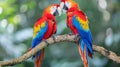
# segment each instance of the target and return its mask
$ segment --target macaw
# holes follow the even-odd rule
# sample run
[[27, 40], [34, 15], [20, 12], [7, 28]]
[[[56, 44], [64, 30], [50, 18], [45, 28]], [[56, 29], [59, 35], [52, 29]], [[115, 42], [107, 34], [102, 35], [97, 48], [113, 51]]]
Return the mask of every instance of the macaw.
[[[56, 4], [53, 4], [49, 6], [44, 10], [42, 17], [37, 20], [34, 26], [33, 34], [32, 47], [33, 48], [37, 46], [42, 40], [46, 40], [47, 39], [51, 36], [56, 33], [56, 21], [55, 17], [58, 13], [58, 9], [56, 8], [60, 5]], [[34, 55], [33, 58], [35, 58], [35, 67], [40, 67], [44, 56], [44, 49], [41, 50]]]
[[84, 64], [84, 67], [88, 67], [88, 56], [92, 58], [93, 53], [92, 44], [92, 36], [89, 28], [88, 21], [88, 20], [85, 14], [80, 10], [78, 5], [75, 1], [71, 0], [61, 0], [60, 7], [62, 11], [62, 9], [66, 10], [67, 18], [67, 26], [71, 29], [72, 33], [76, 35], [80, 35], [81, 37], [80, 41], [79, 39], [79, 43], [78, 47], [79, 53], [81, 56], [81, 58]]

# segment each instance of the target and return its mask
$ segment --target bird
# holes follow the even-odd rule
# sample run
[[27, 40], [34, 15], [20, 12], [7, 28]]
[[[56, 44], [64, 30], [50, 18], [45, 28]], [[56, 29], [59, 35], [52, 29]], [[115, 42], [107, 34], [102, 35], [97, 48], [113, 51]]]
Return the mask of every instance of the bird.
[[[54, 33], [55, 35], [57, 28], [56, 30], [57, 25], [56, 24], [56, 20], [55, 16], [59, 14], [57, 7], [60, 5], [58, 4], [52, 4], [50, 5], [44, 9], [42, 16], [36, 21], [34, 25], [33, 34], [32, 43], [31, 50], [37, 46], [40, 42], [45, 40], [52, 36]], [[34, 55], [33, 56], [32, 58], [36, 59], [35, 60], [35, 67], [41, 67], [41, 65], [44, 55], [44, 49], [42, 49], [39, 51]]]
[[84, 12], [80, 9], [77, 3], [78, 2], [76, 2], [72, 0], [61, 0], [60, 6], [61, 10], [66, 10], [67, 19], [67, 23], [66, 23], [68, 27], [69, 27], [72, 32], [72, 34], [76, 35], [80, 35], [81, 38], [80, 39], [78, 45], [78, 50], [84, 65], [84, 67], [88, 67], [89, 66], [88, 63], [88, 55], [91, 59], [93, 54], [92, 41], [92, 36], [88, 23], [89, 23], [87, 17]]

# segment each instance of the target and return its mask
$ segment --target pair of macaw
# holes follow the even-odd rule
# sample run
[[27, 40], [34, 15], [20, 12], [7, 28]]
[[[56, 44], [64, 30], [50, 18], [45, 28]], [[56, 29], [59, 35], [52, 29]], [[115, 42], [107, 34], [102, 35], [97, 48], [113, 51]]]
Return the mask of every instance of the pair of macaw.
[[[56, 4], [53, 4], [47, 7], [44, 11], [42, 17], [37, 20], [34, 26], [34, 31], [33, 35], [32, 48], [33, 48], [39, 44], [42, 40], [45, 40], [52, 36], [54, 33], [55, 35], [56, 29], [56, 21], [55, 17], [58, 13], [60, 15], [63, 9], [66, 10], [67, 18], [67, 24], [70, 29], [71, 29], [72, 33], [76, 35], [80, 35], [81, 37], [80, 41], [79, 39], [78, 49], [81, 56], [81, 58], [84, 64], [84, 67], [88, 67], [88, 56], [92, 58], [93, 51], [92, 46], [92, 38], [90, 30], [88, 24], [88, 20], [86, 16], [80, 9], [78, 5], [75, 1], [71, 0], [61, 0], [61, 1], [60, 5]], [[35, 67], [40, 67], [42, 62], [42, 60], [44, 56], [44, 49], [41, 50], [34, 55], [33, 58], [35, 57]]]

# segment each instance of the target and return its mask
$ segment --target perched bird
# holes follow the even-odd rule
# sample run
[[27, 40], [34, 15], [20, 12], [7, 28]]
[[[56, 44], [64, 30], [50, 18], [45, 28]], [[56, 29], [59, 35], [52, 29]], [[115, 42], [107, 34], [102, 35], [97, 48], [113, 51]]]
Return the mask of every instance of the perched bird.
[[[49, 6], [44, 10], [42, 17], [37, 20], [34, 26], [33, 37], [32, 44], [32, 48], [36, 47], [42, 40], [45, 40], [51, 36], [52, 36], [52, 34], [56, 33], [56, 21], [55, 17], [58, 13], [58, 9], [56, 8], [60, 5], [56, 4], [53, 4]], [[35, 58], [35, 67], [40, 67], [44, 56], [44, 49], [41, 50], [34, 55], [33, 58]]]
[[71, 29], [72, 33], [76, 35], [80, 35], [81, 37], [81, 39], [79, 41], [78, 49], [81, 56], [81, 58], [84, 64], [84, 67], [88, 67], [88, 56], [92, 58], [93, 51], [92, 46], [92, 36], [89, 28], [88, 21], [88, 20], [85, 14], [80, 10], [78, 5], [75, 1], [71, 0], [61, 0], [60, 7], [62, 11], [62, 9], [66, 10], [67, 18], [67, 26]]

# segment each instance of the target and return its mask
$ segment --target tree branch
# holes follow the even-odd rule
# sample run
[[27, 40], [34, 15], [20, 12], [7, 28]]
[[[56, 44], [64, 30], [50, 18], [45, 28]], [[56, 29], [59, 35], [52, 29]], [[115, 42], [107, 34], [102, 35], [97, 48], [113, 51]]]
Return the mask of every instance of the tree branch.
[[119, 56], [115, 53], [104, 48], [100, 46], [93, 45], [93, 50], [94, 50], [108, 58], [112, 60], [117, 63], [120, 63], [120, 56]]
[[[64, 41], [77, 42], [80, 38], [79, 36], [78, 39], [75, 39], [75, 35], [72, 35], [66, 34], [64, 35], [60, 35], [53, 37], [50, 38], [45, 41], [42, 41], [38, 46], [34, 48], [30, 51], [21, 56], [17, 58], [6, 61], [0, 61], [0, 67], [5, 66], [10, 66], [18, 64], [24, 61], [32, 56], [40, 50], [44, 48], [48, 45], [50, 45], [56, 43], [63, 42]], [[93, 45], [93, 49], [101, 54], [114, 61], [118, 63], [120, 63], [120, 57], [115, 54], [114, 52], [110, 51], [108, 51], [108, 50], [104, 48], [99, 46]], [[48, 43], [46, 43], [47, 40]]]

